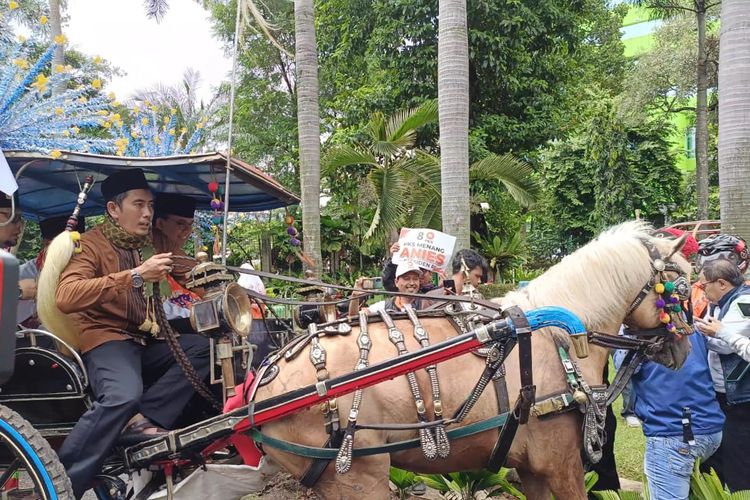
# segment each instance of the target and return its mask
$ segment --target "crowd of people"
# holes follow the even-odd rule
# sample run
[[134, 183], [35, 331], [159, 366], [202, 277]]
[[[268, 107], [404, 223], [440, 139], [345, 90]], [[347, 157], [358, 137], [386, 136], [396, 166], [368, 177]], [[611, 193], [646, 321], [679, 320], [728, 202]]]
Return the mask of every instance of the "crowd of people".
[[[112, 447], [118, 442], [134, 443], [165, 432], [173, 426], [195, 392], [154, 327], [160, 315], [154, 315], [150, 284], [165, 282], [169, 292], [160, 298], [165, 317], [179, 332], [190, 314], [190, 304], [201, 297], [184, 286], [190, 266], [185, 263], [183, 247], [192, 233], [195, 201], [187, 196], [161, 193], [154, 196], [141, 170], [136, 169], [114, 174], [100, 184], [107, 210], [103, 223], [81, 235], [81, 252], [74, 255], [63, 271], [55, 296], [60, 311], [73, 315], [81, 331], [81, 352], [95, 398], [92, 408], [83, 415], [59, 451], [78, 498], [88, 489]], [[745, 281], [750, 255], [744, 239], [720, 233], [684, 246], [684, 256], [693, 260], [696, 276], [690, 301], [684, 305], [695, 326], [695, 334], [688, 336], [692, 351], [679, 371], [646, 360], [633, 374], [622, 413], [630, 425], [641, 422], [646, 441], [644, 468], [651, 499], [687, 498], [695, 459], [714, 469], [732, 491], [750, 489], [750, 460], [746, 452], [750, 447], [750, 283]], [[360, 310], [398, 312], [407, 304], [422, 310], [440, 303], [439, 296], [464, 293], [487, 280], [488, 262], [475, 250], [463, 249], [455, 254], [446, 277], [408, 262], [396, 264], [388, 258], [380, 279], [385, 290], [402, 293], [367, 305], [366, 301], [373, 293], [373, 278], [359, 278], [345, 314], [356, 316]], [[40, 221], [43, 248], [38, 256], [21, 266], [19, 285], [19, 321], [30, 327], [38, 326], [34, 304], [38, 274], [45, 264], [48, 243], [65, 228], [67, 217]], [[0, 206], [0, 239], [5, 248], [16, 245], [22, 231], [21, 210], [12, 215], [10, 198], [1, 197]], [[203, 336], [181, 334], [179, 341], [199, 375], [206, 377], [209, 371], [209, 343]], [[247, 287], [265, 294], [261, 279], [243, 274]], [[615, 364], [620, 363], [625, 353], [614, 353]], [[392, 255], [400, 251], [398, 242], [389, 249]], [[263, 309], [252, 312], [263, 317]]]

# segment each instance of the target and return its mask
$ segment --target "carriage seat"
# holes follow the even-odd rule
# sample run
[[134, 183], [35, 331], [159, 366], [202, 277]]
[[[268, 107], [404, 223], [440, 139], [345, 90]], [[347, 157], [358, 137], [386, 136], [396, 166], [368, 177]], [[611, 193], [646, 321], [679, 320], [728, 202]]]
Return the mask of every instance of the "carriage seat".
[[84, 365], [79, 355], [71, 349], [72, 355], [68, 356], [58, 350], [55, 343], [61, 341], [53, 334], [45, 330], [37, 329], [23, 329], [16, 333], [18, 339], [15, 355], [15, 368], [12, 377], [0, 387], [0, 403], [13, 409], [44, 433], [62, 432], [72, 427], [91, 405], [88, 380]]

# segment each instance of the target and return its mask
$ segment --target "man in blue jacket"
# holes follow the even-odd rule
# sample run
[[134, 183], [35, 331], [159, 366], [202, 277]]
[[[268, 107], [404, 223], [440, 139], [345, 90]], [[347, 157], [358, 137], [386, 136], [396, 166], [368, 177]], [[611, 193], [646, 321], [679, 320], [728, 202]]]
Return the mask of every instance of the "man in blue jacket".
[[717, 259], [706, 264], [699, 277], [699, 285], [703, 287], [709, 302], [709, 313], [702, 319], [695, 319], [695, 323], [701, 333], [707, 336], [708, 348], [713, 351], [709, 359], [714, 388], [726, 418], [719, 459], [723, 479], [731, 491], [750, 489], [750, 390], [750, 286], [745, 283], [742, 273], [736, 264], [726, 259]]
[[[644, 459], [644, 471], [647, 478], [651, 500], [678, 499], [688, 499], [691, 473], [696, 459], [705, 460], [717, 450], [721, 441], [724, 417], [713, 391], [707, 357], [706, 340], [700, 335], [694, 334], [689, 337], [692, 349], [683, 366], [675, 371], [651, 361], [644, 362], [632, 377], [633, 391], [636, 396], [635, 413], [642, 420], [646, 443]], [[615, 361], [619, 366], [626, 352], [619, 350], [615, 355]]]

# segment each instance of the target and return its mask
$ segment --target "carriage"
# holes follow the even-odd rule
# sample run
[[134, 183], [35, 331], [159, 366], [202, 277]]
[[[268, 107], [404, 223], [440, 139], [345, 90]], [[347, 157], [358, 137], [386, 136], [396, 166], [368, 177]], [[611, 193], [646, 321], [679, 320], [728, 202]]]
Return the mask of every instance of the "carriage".
[[[137, 498], [144, 498], [164, 483], [171, 495], [174, 479], [210, 462], [257, 463], [257, 443], [307, 485], [317, 485], [324, 496], [336, 496], [346, 477], [366, 485], [369, 478], [383, 473], [383, 463], [411, 463], [423, 470], [450, 470], [452, 458], [463, 459], [470, 444], [452, 453], [450, 442], [482, 443], [482, 450], [465, 463], [498, 468], [508, 461], [521, 461], [511, 449], [520, 426], [561, 414], [567, 426], [573, 413], [585, 422], [562, 443], [580, 458], [579, 449], [566, 444], [581, 438], [587, 455], [594, 458], [601, 452], [604, 409], [641, 359], [667, 352], [665, 364], [680, 365], [679, 336], [687, 330], [677, 321], [679, 309], [661, 308], [671, 321], [663, 325], [649, 300], [657, 283], [684, 281], [687, 265], [674, 255], [682, 243], [650, 240], [645, 226], [635, 224], [610, 233], [600, 245], [626, 244], [630, 251], [611, 264], [612, 269], [593, 269], [606, 275], [579, 292], [584, 298], [601, 295], [609, 277], [620, 284], [610, 298], [622, 305], [602, 313], [593, 301], [578, 303], [567, 297], [541, 296], [548, 285], [542, 280], [505, 304], [485, 301], [476, 295], [440, 298], [441, 307], [431, 310], [337, 318], [326, 314], [332, 304], [329, 300], [311, 305], [321, 310], [297, 335], [254, 367], [246, 330], [237, 331], [247, 300], [270, 300], [251, 291], [242, 299], [225, 277], [231, 272], [270, 275], [207, 262], [198, 263], [193, 279], [218, 286], [204, 318], [195, 321], [196, 330], [210, 337], [220, 371], [221, 397], [236, 393], [239, 406], [143, 443], [115, 450], [101, 474], [96, 493], [102, 499], [126, 498], [127, 489], [122, 476], [146, 470], [155, 474]], [[291, 203], [297, 199], [248, 165], [218, 154], [152, 159], [126, 159], [65, 152], [60, 158], [5, 152], [19, 181], [25, 211], [38, 218], [71, 212], [81, 185], [89, 174], [95, 178], [132, 165], [145, 169], [155, 191], [178, 192], [207, 200], [204, 185], [225, 173], [233, 210], [264, 209]], [[91, 403], [84, 365], [73, 349], [67, 354], [43, 341], [49, 338], [61, 344], [54, 332], [21, 329], [15, 336], [25, 344], [15, 348], [15, 373], [0, 389], [0, 404], [13, 409], [34, 426], [32, 443], [58, 445]], [[28, 473], [41, 498], [65, 498], [68, 490], [60, 467], [46, 447], [36, 455], [51, 458], [48, 464], [24, 461], [8, 445], [0, 456], [0, 485], [6, 485], [15, 470], [57, 470], [52, 487]], [[606, 348], [632, 348], [633, 354], [610, 391], [592, 382], [585, 362], [591, 341]], [[559, 363], [555, 391], [536, 394], [536, 386], [546, 388], [549, 381], [533, 379], [532, 351], [549, 356], [540, 346], [546, 341], [532, 331], [554, 329], [553, 359]], [[364, 418], [387, 405], [385, 398], [400, 391], [413, 399], [410, 422], [416, 409], [418, 423], [404, 423], [401, 414], [381, 424]], [[611, 334], [627, 316], [632, 324], [632, 337], [620, 338]], [[82, 209], [84, 215], [102, 212], [102, 202], [92, 195]], [[444, 366], [464, 375], [447, 390]], [[304, 376], [292, 380], [280, 366], [295, 366]], [[325, 431], [307, 426], [309, 420], [319, 421], [322, 409]], [[549, 488], [560, 498], [567, 496], [550, 481]], [[287, 300], [281, 302], [300, 307], [312, 304]], [[323, 283], [287, 278], [318, 287]], [[497, 394], [487, 395], [486, 387], [495, 386]], [[560, 470], [564, 477], [576, 469]], [[519, 395], [512, 404], [508, 394]]]

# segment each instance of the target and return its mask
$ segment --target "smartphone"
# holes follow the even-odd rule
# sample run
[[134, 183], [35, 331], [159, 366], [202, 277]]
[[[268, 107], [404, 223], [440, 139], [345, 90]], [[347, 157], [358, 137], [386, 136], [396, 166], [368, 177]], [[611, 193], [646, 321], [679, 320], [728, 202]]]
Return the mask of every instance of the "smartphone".
[[444, 280], [443, 283], [443, 287], [447, 289], [449, 289], [454, 293], [456, 293], [455, 280], [451, 279], [449, 280]]
[[364, 278], [362, 281], [362, 288], [367, 290], [372, 289], [383, 289], [383, 282], [382, 277], [374, 277], [372, 278]]

